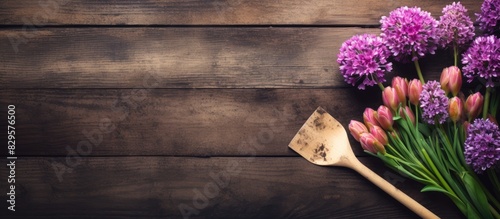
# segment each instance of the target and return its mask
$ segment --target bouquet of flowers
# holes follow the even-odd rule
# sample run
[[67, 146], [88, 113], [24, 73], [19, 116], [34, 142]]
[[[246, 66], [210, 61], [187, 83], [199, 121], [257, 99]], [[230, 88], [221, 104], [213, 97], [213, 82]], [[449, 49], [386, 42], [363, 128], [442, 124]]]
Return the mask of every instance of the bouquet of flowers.
[[[378, 85], [382, 91], [383, 104], [376, 110], [367, 107], [363, 114], [363, 122], [352, 120], [349, 125], [349, 130], [366, 152], [381, 159], [387, 165], [402, 174], [425, 185], [421, 192], [433, 191], [441, 192], [450, 198], [467, 218], [500, 218], [500, 181], [498, 177], [498, 166], [500, 166], [500, 131], [496, 116], [500, 99], [498, 87], [500, 79], [500, 0], [485, 0], [482, 5], [480, 14], [476, 14], [481, 34], [475, 35], [475, 28], [466, 8], [459, 2], [444, 7], [439, 20], [417, 7], [400, 7], [380, 19], [382, 33], [378, 36], [371, 34], [356, 35], [344, 42], [341, 46], [337, 61], [340, 66], [340, 71], [346, 82], [361, 89], [370, 86]], [[434, 54], [437, 49], [447, 49], [453, 54], [454, 66], [444, 67], [439, 81], [425, 81], [418, 61], [429, 54]], [[397, 76], [392, 79], [391, 86], [384, 86], [386, 73], [393, 71], [392, 61], [414, 63], [418, 75], [414, 80]], [[462, 87], [462, 76], [469, 83], [477, 84], [474, 91], [472, 84]]]

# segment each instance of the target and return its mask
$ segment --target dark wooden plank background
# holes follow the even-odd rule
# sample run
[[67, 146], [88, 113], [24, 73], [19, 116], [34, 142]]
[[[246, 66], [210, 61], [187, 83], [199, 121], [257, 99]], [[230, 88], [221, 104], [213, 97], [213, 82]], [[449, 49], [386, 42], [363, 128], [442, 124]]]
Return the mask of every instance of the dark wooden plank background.
[[[195, 0], [191, 1], [175, 0], [148, 1], [136, 0], [115, 1], [69, 0], [55, 0], [40, 4], [38, 0], [26, 0], [21, 2], [13, 0], [8, 0], [0, 2], [0, 23], [14, 25], [26, 24], [25, 19], [31, 19], [31, 23], [38, 24], [65, 25], [69, 24], [88, 25], [220, 25], [253, 25], [258, 24], [269, 25], [378, 25], [381, 16], [387, 14], [393, 9], [404, 5], [415, 6], [416, 1], [406, 0], [390, 0], [384, 1], [370, 0], [350, 1], [332, 0], [328, 1], [324, 0], [309, 1], [305, 0], [273, 1], [227, 0], [215, 0], [209, 1]], [[434, 14], [439, 14], [444, 6], [451, 2], [445, 1], [424, 0], [418, 2], [418, 6]], [[461, 3], [474, 13], [480, 10], [480, 4], [477, 0], [465, 0]], [[40, 11], [48, 11], [47, 16], [37, 15]]]
[[[263, 1], [258, 0], [210, 1], [134, 1], [50, 0], [45, 3], [33, 0], [18, 1], [5, 0], [0, 2], [0, 112], [6, 113], [7, 105], [15, 103], [17, 120], [16, 213], [7, 211], [5, 201], [0, 212], [3, 218], [79, 218], [98, 217], [183, 218], [178, 206], [189, 205], [196, 211], [190, 218], [415, 218], [414, 214], [351, 170], [333, 167], [329, 168], [314, 166], [288, 149], [287, 144], [316, 106], [323, 106], [346, 127], [351, 119], [360, 119], [365, 106], [375, 107], [381, 103], [377, 87], [363, 92], [344, 84], [335, 61], [340, 44], [352, 35], [360, 33], [378, 33], [378, 20], [396, 7], [416, 4], [438, 17], [441, 10], [450, 1], [362, 1], [317, 0]], [[378, 160], [367, 156], [351, 138], [353, 149], [362, 162], [443, 218], [454, 218], [462, 216], [447, 198], [440, 194], [419, 192], [422, 186], [391, 171]], [[452, 63], [450, 57], [445, 58], [423, 59], [422, 66], [427, 78], [437, 79], [442, 68]], [[197, 198], [197, 192], [217, 183], [213, 175], [228, 177], [204, 202]], [[0, 168], [0, 191], [7, 192], [7, 168]], [[414, 74], [413, 65], [397, 65], [395, 74]], [[460, 1], [473, 13], [479, 11], [480, 3], [474, 0]], [[0, 150], [0, 163], [6, 163], [7, 148]], [[64, 168], [62, 174], [56, 174], [54, 167]], [[1, 134], [0, 142], [6, 142], [6, 134]], [[203, 206], [194, 207], [193, 199]], [[446, 51], [435, 56], [446, 55]]]

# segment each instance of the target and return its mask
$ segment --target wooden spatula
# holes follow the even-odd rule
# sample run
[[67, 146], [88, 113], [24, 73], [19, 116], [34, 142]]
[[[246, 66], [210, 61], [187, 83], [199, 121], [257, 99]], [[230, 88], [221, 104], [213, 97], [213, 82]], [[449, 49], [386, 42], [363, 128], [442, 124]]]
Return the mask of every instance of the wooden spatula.
[[439, 218], [423, 206], [388, 182], [361, 163], [354, 154], [349, 143], [347, 134], [343, 126], [334, 118], [323, 109], [320, 106], [309, 118], [290, 142], [289, 147], [306, 159], [314, 164], [322, 166], [341, 166], [353, 169], [362, 175], [390, 195], [414, 212], [423, 218]]

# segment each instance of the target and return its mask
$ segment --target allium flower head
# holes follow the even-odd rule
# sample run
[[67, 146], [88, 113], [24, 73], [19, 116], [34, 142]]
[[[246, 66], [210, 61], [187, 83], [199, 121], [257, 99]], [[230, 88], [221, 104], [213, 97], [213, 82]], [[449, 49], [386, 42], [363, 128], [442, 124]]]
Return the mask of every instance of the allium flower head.
[[372, 34], [364, 34], [362, 35], [355, 35], [343, 43], [340, 49], [337, 60], [340, 66], [340, 70], [346, 82], [354, 86], [361, 80], [358, 88], [363, 90], [367, 86], [372, 86], [378, 83], [385, 82], [384, 76], [386, 72], [392, 71], [392, 63], [387, 60], [390, 55], [383, 39]]
[[498, 126], [494, 123], [487, 119], [477, 119], [471, 124], [470, 124], [467, 130], [467, 137], [464, 146], [465, 151], [464, 152], [466, 163], [471, 165], [476, 173], [481, 173], [494, 165], [500, 160], [500, 131]]
[[498, 82], [500, 74], [500, 40], [495, 36], [491, 35], [486, 37], [477, 37], [467, 51], [463, 55], [462, 64], [463, 62], [463, 72], [464, 76], [468, 78], [468, 82], [470, 82], [476, 77], [478, 77], [486, 80], [486, 87], [494, 87], [494, 82]]
[[423, 11], [417, 7], [410, 8], [406, 7], [401, 7], [391, 12], [389, 16], [383, 16], [381, 19], [381, 37], [387, 41], [387, 44], [392, 54], [397, 61], [406, 61], [407, 56], [412, 56], [412, 61], [414, 61], [428, 53], [434, 54], [437, 48], [438, 38], [437, 34], [438, 28], [438, 22], [433, 18], [429, 12]]
[[422, 116], [423, 120], [429, 124], [435, 124], [435, 120], [440, 124], [444, 123], [449, 116], [448, 111], [448, 106], [449, 102], [444, 90], [441, 89], [441, 85], [436, 81], [430, 81], [423, 85], [423, 89], [421, 93], [419, 98], [422, 110], [423, 110]]
[[442, 11], [443, 15], [440, 17], [439, 24], [439, 29], [438, 33], [440, 38], [439, 43], [441, 47], [445, 47], [449, 45], [454, 42], [460, 47], [465, 45], [472, 41], [474, 34], [474, 28], [473, 23], [468, 15], [467, 10], [460, 2], [456, 3], [454, 3], [445, 7]]
[[489, 34], [493, 33], [495, 31], [500, 29], [500, 0], [485, 0], [482, 5], [481, 8], [481, 12], [480, 14], [476, 14], [478, 23], [479, 23], [480, 29]]

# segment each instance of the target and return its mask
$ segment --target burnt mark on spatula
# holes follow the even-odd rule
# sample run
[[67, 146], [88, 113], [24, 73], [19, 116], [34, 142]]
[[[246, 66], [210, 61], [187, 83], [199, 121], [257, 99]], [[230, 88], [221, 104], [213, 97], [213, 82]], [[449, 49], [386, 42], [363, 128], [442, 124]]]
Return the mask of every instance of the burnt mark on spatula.
[[322, 122], [320, 117], [317, 117], [313, 122], [313, 123], [317, 130], [322, 130], [326, 128], [326, 125]]
[[299, 138], [296, 142], [298, 146], [299, 145], [301, 146], [299, 150], [301, 151], [308, 147], [308, 142], [304, 141], [303, 141], [300, 139]]
[[314, 154], [311, 160], [323, 159], [323, 161], [327, 161], [326, 156], [329, 149], [325, 147], [326, 146], [322, 143], [316, 147], [317, 148], [313, 150]]
[[322, 115], [327, 112], [322, 108], [318, 108], [316, 111], [321, 115]]

